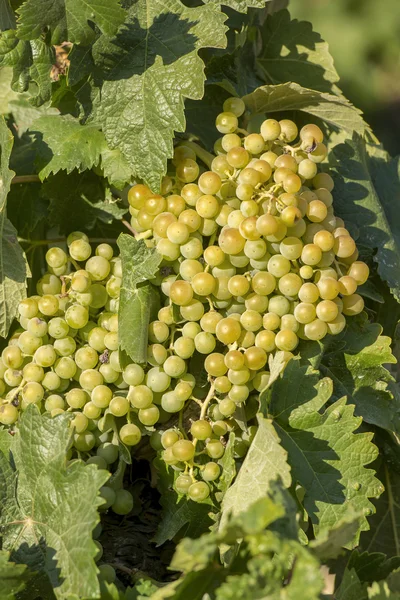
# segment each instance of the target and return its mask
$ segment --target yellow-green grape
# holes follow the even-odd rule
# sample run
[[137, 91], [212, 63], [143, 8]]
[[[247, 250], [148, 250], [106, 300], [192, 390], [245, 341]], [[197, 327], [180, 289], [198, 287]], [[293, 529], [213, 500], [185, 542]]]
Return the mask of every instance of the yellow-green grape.
[[279, 315], [270, 311], [263, 316], [263, 325], [264, 329], [268, 330], [273, 331], [279, 328], [281, 319]]
[[22, 392], [22, 398], [27, 404], [40, 402], [44, 396], [44, 390], [41, 384], [37, 382], [29, 382], [23, 387]]
[[39, 299], [38, 304], [39, 309], [42, 314], [48, 316], [52, 316], [56, 314], [59, 308], [59, 304], [58, 300], [56, 296], [50, 294], [46, 294]]
[[369, 268], [367, 264], [361, 261], [353, 262], [348, 271], [347, 275], [352, 277], [356, 281], [358, 285], [362, 285], [367, 281], [369, 274]]
[[97, 371], [93, 369], [86, 369], [80, 374], [79, 379], [79, 383], [83, 389], [90, 392], [94, 390], [96, 386], [103, 384], [103, 378], [101, 374]]
[[323, 300], [331, 300], [335, 299], [340, 292], [340, 287], [338, 281], [331, 277], [327, 277], [319, 280], [317, 284], [318, 289], [320, 295]]
[[67, 263], [68, 258], [66, 254], [62, 249], [57, 247], [53, 247], [48, 250], [45, 257], [48, 265], [52, 268], [57, 268], [61, 267]]
[[224, 112], [229, 112], [233, 113], [237, 117], [241, 117], [245, 110], [245, 104], [241, 98], [235, 97], [231, 97], [225, 100], [223, 104], [223, 108]]
[[224, 394], [228, 393], [231, 388], [232, 385], [227, 377], [224, 375], [225, 376], [216, 377], [214, 381], [214, 385], [216, 392], [220, 394]]
[[38, 349], [41, 346], [42, 342], [41, 338], [36, 337], [27, 331], [23, 331], [19, 337], [17, 342], [18, 346], [23, 353], [27, 355], [32, 356]]
[[193, 482], [192, 477], [189, 475], [182, 474], [177, 477], [177, 478], [174, 484], [174, 486], [177, 492], [181, 494], [186, 494], [188, 491]]
[[322, 201], [327, 207], [328, 208], [332, 205], [333, 201], [333, 197], [331, 193], [331, 192], [324, 188], [320, 188], [315, 191], [315, 192], [318, 197], [318, 199]]
[[346, 325], [346, 320], [343, 314], [339, 313], [335, 319], [327, 323], [329, 333], [334, 334], [332, 335], [337, 335], [342, 332]]
[[298, 338], [295, 332], [288, 330], [281, 330], [276, 334], [275, 339], [275, 343], [277, 347], [281, 350], [287, 351], [291, 351], [295, 349], [298, 344]]
[[327, 322], [333, 321], [337, 317], [338, 313], [338, 306], [331, 300], [323, 300], [317, 304], [316, 309], [316, 314], [318, 318], [322, 321]]
[[[275, 338], [276, 334], [272, 330], [264, 329], [257, 333], [254, 341], [255, 345], [260, 348], [264, 350], [268, 353], [273, 351], [276, 347], [275, 342]], [[273, 313], [269, 313], [270, 315]]]
[[72, 259], [80, 262], [85, 261], [90, 257], [91, 253], [91, 247], [87, 240], [81, 239], [75, 239], [69, 246], [69, 253]]
[[353, 254], [356, 250], [356, 246], [354, 240], [348, 235], [341, 235], [337, 237], [336, 236], [333, 248], [335, 254], [340, 258], [347, 258]]
[[0, 406], [0, 423], [4, 425], [10, 425], [14, 424], [17, 420], [19, 415], [19, 411], [14, 405], [10, 404], [4, 404]]
[[289, 236], [280, 242], [280, 254], [289, 260], [295, 260], [300, 258], [303, 247], [302, 241], [298, 238]]
[[289, 143], [295, 140], [298, 134], [298, 129], [296, 124], [291, 120], [287, 119], [279, 120], [279, 124], [281, 129], [280, 138], [284, 140], [285, 142]]
[[273, 274], [269, 272], [264, 271], [260, 271], [254, 275], [251, 281], [252, 288], [256, 294], [268, 296], [273, 292], [276, 286], [276, 280]]
[[185, 243], [188, 241], [190, 234], [189, 228], [183, 222], [175, 221], [168, 226], [167, 231], [167, 238], [171, 243], [180, 245]]
[[269, 259], [268, 264], [268, 272], [275, 277], [279, 278], [289, 273], [291, 268], [291, 264], [289, 260], [285, 257], [279, 254], [276, 254]]
[[303, 265], [300, 269], [299, 271], [299, 275], [305, 280], [313, 278], [314, 272], [311, 266], [307, 265]]
[[299, 276], [294, 273], [288, 273], [280, 278], [278, 285], [279, 291], [284, 295], [293, 297], [297, 295], [299, 291], [302, 286], [302, 280]]
[[224, 355], [220, 353], [212, 353], [206, 357], [204, 365], [206, 370], [208, 374], [214, 377], [219, 377], [225, 375], [228, 370], [225, 364], [224, 359]]
[[318, 223], [323, 221], [327, 215], [327, 208], [325, 204], [320, 200], [313, 200], [308, 204], [307, 211], [307, 218], [312, 222]]
[[323, 133], [320, 128], [316, 125], [312, 124], [305, 125], [300, 131], [300, 138], [304, 145], [305, 143], [304, 149], [310, 148], [310, 150], [317, 144], [323, 142]]
[[[218, 340], [224, 344], [230, 344], [235, 342], [239, 339], [241, 332], [241, 325], [235, 320], [229, 317], [221, 319], [216, 326], [216, 336]], [[221, 373], [222, 375], [226, 373]]]
[[233, 133], [237, 130], [238, 126], [238, 119], [234, 113], [227, 111], [228, 112], [223, 112], [218, 115], [216, 119], [216, 127], [219, 132], [223, 134]]
[[245, 308], [248, 310], [253, 310], [259, 313], [265, 313], [268, 307], [268, 297], [256, 294], [251, 294], [246, 297], [245, 302]]
[[17, 370], [9, 369], [7, 369], [4, 374], [3, 377], [6, 384], [10, 387], [15, 388], [13, 387], [17, 387], [22, 383], [23, 377], [21, 371]]
[[28, 382], [32, 381], [41, 382], [44, 377], [44, 371], [42, 367], [34, 363], [29, 363], [24, 366], [22, 373], [23, 373], [23, 378]]
[[[50, 367], [54, 364], [57, 358], [57, 355], [55, 351], [53, 346], [49, 344], [42, 346], [35, 351], [34, 356], [34, 362], [40, 366], [45, 368]], [[6, 362], [3, 356], [3, 361], [7, 364]]]
[[304, 333], [306, 337], [311, 340], [316, 341], [322, 339], [327, 334], [328, 330], [327, 324], [323, 321], [318, 318], [304, 325]]
[[303, 248], [301, 254], [301, 261], [306, 265], [312, 266], [317, 265], [321, 261], [322, 257], [322, 251], [318, 245], [314, 244], [306, 244]]
[[196, 161], [191, 158], [186, 158], [177, 165], [176, 172], [178, 179], [185, 183], [190, 183], [196, 180], [199, 174], [199, 167]]
[[188, 495], [191, 500], [196, 502], [200, 502], [204, 500], [208, 497], [210, 493], [210, 489], [206, 482], [200, 482], [196, 482], [191, 485], [188, 490]]
[[297, 321], [302, 324], [311, 323], [316, 317], [316, 309], [314, 304], [306, 302], [301, 302], [294, 308], [294, 315]]
[[128, 424], [123, 425], [119, 431], [119, 436], [122, 442], [128, 446], [132, 446], [136, 445], [140, 442], [141, 438], [141, 433], [139, 428], [135, 424], [131, 424], [127, 423]]
[[316, 233], [315, 234], [312, 242], [316, 245], [324, 252], [330, 251], [334, 247], [335, 239], [333, 235], [329, 231], [323, 230]]
[[277, 295], [271, 297], [269, 301], [269, 312], [275, 313], [281, 317], [282, 316], [290, 311], [290, 303], [288, 299], [281, 295]]
[[237, 147], [232, 149], [227, 153], [226, 158], [227, 161], [230, 166], [236, 169], [241, 169], [245, 167], [250, 161], [250, 156], [246, 149], [241, 147]]
[[260, 392], [264, 390], [268, 385], [270, 377], [270, 373], [267, 371], [261, 371], [256, 374], [256, 375], [253, 380], [253, 384], [255, 389]]
[[244, 148], [249, 152], [254, 155], [260, 154], [263, 152], [265, 144], [264, 138], [259, 134], [254, 133], [247, 135], [244, 139]]
[[352, 277], [348, 275], [345, 275], [338, 279], [340, 294], [347, 296], [351, 295], [355, 293], [357, 289], [357, 281]]
[[353, 294], [348, 296], [343, 296], [342, 300], [343, 304], [343, 314], [349, 316], [353, 316], [358, 314], [362, 312], [364, 308], [364, 301], [362, 297], [358, 294]]
[[161, 343], [165, 342], [168, 338], [170, 334], [169, 327], [164, 322], [160, 321], [153, 321], [149, 326], [149, 341], [153, 343]]
[[223, 318], [221, 314], [214, 310], [204, 314], [200, 321], [200, 326], [203, 331], [210, 333], [215, 334], [217, 325], [219, 321]]
[[200, 440], [205, 440], [211, 437], [212, 433], [212, 428], [209, 422], [203, 419], [202, 420], [194, 421], [191, 426], [190, 430], [193, 438]]
[[175, 442], [172, 446], [172, 452], [176, 460], [184, 462], [190, 461], [194, 457], [195, 451], [195, 447], [191, 441], [182, 439]]
[[271, 119], [267, 119], [261, 124], [260, 131], [261, 135], [265, 141], [274, 141], [280, 136], [281, 132], [281, 127], [278, 121]]
[[201, 472], [202, 479], [207, 482], [214, 481], [219, 478], [221, 470], [220, 466], [216, 463], [212, 461], [210, 461], [205, 465]]
[[265, 365], [267, 361], [267, 355], [266, 351], [262, 348], [257, 346], [253, 346], [246, 349], [244, 353], [245, 365], [252, 371], [256, 371], [262, 369]]
[[325, 173], [319, 173], [314, 177], [312, 182], [315, 189], [321, 188], [325, 188], [326, 189], [331, 193], [334, 187], [334, 182], [332, 178], [329, 174]]
[[38, 312], [38, 305], [36, 300], [32, 298], [26, 298], [19, 303], [18, 307], [18, 311], [21, 317], [32, 318], [36, 316]]
[[178, 218], [178, 221], [184, 224], [188, 229], [191, 234], [196, 231], [200, 228], [202, 224], [202, 220], [200, 215], [196, 211], [192, 209], [188, 209], [181, 212]]
[[317, 143], [314, 149], [309, 152], [308, 156], [311, 161], [315, 163], [319, 163], [323, 161], [326, 157], [328, 153], [328, 151], [326, 145], [321, 142], [322, 143]]

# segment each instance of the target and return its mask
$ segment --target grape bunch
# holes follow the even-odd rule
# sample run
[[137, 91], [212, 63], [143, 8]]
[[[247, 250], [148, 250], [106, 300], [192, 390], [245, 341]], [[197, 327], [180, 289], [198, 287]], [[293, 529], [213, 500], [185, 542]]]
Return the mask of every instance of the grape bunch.
[[[45, 254], [49, 270], [37, 284], [37, 294], [19, 304], [20, 326], [1, 355], [0, 367], [0, 422], [13, 427], [20, 413], [32, 402], [54, 417], [65, 411], [72, 413], [73, 437], [68, 459], [79, 458], [115, 472], [121, 444], [134, 448], [145, 434], [163, 462], [173, 470], [175, 491], [195, 501], [205, 501], [216, 489], [229, 433], [235, 431], [234, 457], [243, 458], [257, 430], [254, 420], [259, 393], [269, 384], [269, 362], [278, 350], [290, 361], [300, 340], [319, 340], [343, 331], [347, 318], [362, 312], [364, 303], [356, 288], [368, 279], [369, 267], [359, 259], [355, 242], [341, 219], [333, 215], [332, 176], [317, 168], [328, 156], [321, 129], [312, 123], [299, 130], [293, 121], [266, 119], [257, 133], [248, 133], [238, 125], [246, 107], [240, 98], [228, 98], [215, 124], [222, 137], [216, 142], [213, 156], [191, 141], [178, 145], [159, 195], [140, 182], [129, 189], [128, 197], [131, 225], [136, 237], [162, 256], [162, 264], [152, 283], [159, 288], [162, 303], [157, 319], [148, 325], [147, 364], [119, 364], [118, 312], [122, 275], [121, 261], [108, 243], [98, 245], [94, 256], [87, 235], [76, 231], [67, 238], [68, 254], [56, 246]], [[133, 498], [120, 484], [103, 486], [104, 509], [111, 507], [117, 514], [127, 514], [133, 507]], [[246, 432], [237, 425], [238, 411], [248, 419]]]

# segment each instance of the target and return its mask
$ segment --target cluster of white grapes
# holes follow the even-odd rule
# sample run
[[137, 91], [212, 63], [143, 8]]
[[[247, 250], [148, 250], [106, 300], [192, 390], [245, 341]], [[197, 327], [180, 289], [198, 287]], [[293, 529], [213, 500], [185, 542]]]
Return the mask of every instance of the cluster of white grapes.
[[[163, 261], [153, 283], [159, 286], [163, 303], [156, 320], [149, 324], [147, 365], [120, 366], [118, 347], [118, 306], [122, 279], [121, 262], [107, 243], [97, 246], [94, 257], [86, 235], [75, 231], [68, 239], [69, 256], [57, 246], [46, 253], [49, 272], [38, 283], [36, 295], [19, 303], [20, 326], [3, 352], [0, 364], [0, 423], [12, 426], [29, 403], [34, 403], [54, 416], [64, 411], [73, 412], [73, 445], [69, 453], [110, 470], [119, 457], [118, 442], [135, 447], [144, 433], [151, 433], [151, 445], [175, 472], [175, 490], [197, 502], [208, 498], [221, 474], [221, 463], [229, 431], [236, 430], [235, 457], [244, 456], [257, 430], [251, 421], [245, 433], [236, 426], [235, 413], [263, 390], [269, 382], [268, 358], [280, 349], [289, 361], [300, 340], [321, 340], [326, 334], [338, 334], [345, 328], [346, 317], [360, 313], [365, 305], [356, 288], [368, 279], [369, 267], [358, 259], [356, 244], [341, 220], [333, 214], [333, 179], [317, 167], [328, 155], [320, 128], [310, 123], [299, 131], [294, 121], [266, 119], [257, 134], [240, 130], [238, 119], [246, 108], [239, 98], [229, 98], [215, 123], [221, 135], [206, 170], [196, 162], [208, 162], [208, 154], [191, 142], [176, 147], [170, 174], [163, 180], [161, 194], [155, 194], [144, 184], [133, 185], [128, 194], [131, 225], [139, 237], [162, 255]], [[127, 490], [103, 486], [104, 508], [110, 507], [118, 514], [128, 514], [134, 502]], [[201, 388], [189, 368], [192, 357], [203, 361], [207, 384]]]

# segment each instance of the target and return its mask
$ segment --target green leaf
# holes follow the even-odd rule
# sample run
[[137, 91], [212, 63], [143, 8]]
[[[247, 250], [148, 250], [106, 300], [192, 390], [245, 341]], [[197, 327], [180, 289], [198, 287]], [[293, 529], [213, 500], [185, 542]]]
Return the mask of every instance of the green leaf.
[[370, 526], [370, 530], [362, 534], [361, 541], [361, 548], [370, 552], [382, 552], [389, 557], [394, 556], [400, 556], [400, 476], [398, 472], [385, 463], [383, 463], [378, 474], [386, 490], [375, 503], [376, 512], [369, 518]]
[[13, 71], [11, 67], [2, 66], [0, 69], [0, 115], [8, 114], [11, 110], [9, 106], [10, 102], [18, 97], [18, 94], [12, 90], [11, 85]]
[[391, 389], [393, 378], [389, 372], [383, 365], [397, 362], [390, 349], [391, 338], [380, 335], [382, 328], [378, 323], [369, 323], [365, 313], [361, 315], [348, 319], [346, 329], [340, 334], [336, 336], [326, 336], [322, 342], [316, 342], [302, 346], [301, 353], [303, 359], [308, 357], [312, 365], [320, 370], [322, 374], [330, 377], [334, 384], [334, 398], [338, 399], [345, 395], [355, 406], [355, 414], [362, 417], [364, 421], [391, 431], [400, 431], [400, 401], [397, 395], [392, 393]]
[[9, 553], [4, 551], [0, 551], [0, 600], [14, 600], [16, 594], [22, 591], [26, 586], [26, 584], [31, 575], [27, 569], [26, 565], [18, 565], [9, 561]]
[[148, 327], [151, 317], [153, 317], [159, 303], [158, 290], [148, 281], [154, 278], [162, 259], [161, 255], [153, 248], [148, 248], [143, 240], [138, 241], [130, 235], [121, 234], [117, 241], [122, 262], [122, 282], [119, 309], [119, 316], [120, 334], [119, 338], [120, 350], [126, 353], [133, 362], [143, 363], [147, 362], [147, 351]]
[[287, 83], [278, 85], [266, 85], [257, 89], [243, 98], [247, 106], [256, 114], [266, 113], [271, 114], [278, 111], [297, 110], [318, 118], [325, 122], [327, 126], [336, 130], [345, 130], [351, 134], [355, 131], [360, 134], [369, 130], [368, 126], [362, 118], [360, 111], [352, 106], [344, 97], [305, 88], [295, 83]]
[[[301, 366], [298, 361], [291, 360], [288, 364], [281, 379], [277, 380], [274, 385], [268, 410], [281, 441], [282, 446], [286, 451], [293, 481], [303, 487], [305, 494], [303, 503], [311, 521], [316, 535], [332, 528], [341, 520], [356, 513], [364, 515], [360, 522], [360, 530], [367, 530], [369, 526], [365, 516], [372, 513], [374, 508], [369, 498], [379, 496], [383, 490], [382, 484], [375, 478], [373, 470], [366, 469], [365, 465], [370, 463], [378, 456], [377, 448], [371, 443], [372, 433], [353, 433], [361, 425], [361, 419], [353, 416], [354, 406], [346, 404], [345, 399], [338, 400], [321, 414], [332, 393], [332, 382], [327, 378], [319, 380], [318, 373]], [[358, 535], [356, 535], [353, 543], [357, 543]]]
[[0, 336], [6, 337], [11, 324], [17, 313], [18, 304], [26, 295], [26, 278], [29, 271], [23, 251], [17, 240], [17, 232], [6, 216], [6, 202], [14, 172], [8, 168], [9, 161], [13, 144], [13, 137], [2, 116], [0, 118]]
[[12, 224], [21, 236], [29, 239], [32, 233], [39, 223], [43, 223], [48, 218], [48, 204], [46, 200], [40, 196], [40, 183], [34, 183], [26, 184], [21, 183], [12, 185], [7, 200], [7, 214]]
[[41, 194], [50, 201], [50, 210], [49, 219], [51, 224], [59, 226], [61, 232], [68, 234], [74, 230], [90, 229], [94, 227], [97, 220], [109, 224], [115, 219], [121, 219], [126, 212], [126, 208], [120, 208], [117, 202], [105, 199], [104, 182], [90, 170], [80, 174], [76, 170], [69, 174], [62, 171], [51, 177], [42, 185]]
[[235, 516], [247, 510], [250, 505], [256, 500], [265, 496], [271, 488], [272, 482], [280, 477], [285, 487], [289, 487], [291, 483], [290, 467], [287, 463], [287, 454], [280, 444], [280, 440], [270, 420], [258, 415], [258, 429], [235, 481], [225, 494], [222, 504], [221, 511], [220, 530], [225, 527], [230, 515]]
[[361, 583], [354, 569], [346, 569], [342, 580], [339, 587], [335, 592], [335, 600], [367, 600], [367, 583]]
[[295, 19], [291, 20], [288, 10], [283, 10], [268, 16], [264, 24], [261, 28], [262, 48], [257, 58], [257, 65], [266, 83], [277, 85], [289, 81], [293, 81], [305, 87], [324, 92], [332, 91], [333, 84], [340, 80], [333, 63], [333, 59], [329, 52], [328, 44], [323, 40], [319, 34], [313, 31], [311, 23]]
[[29, 102], [35, 106], [39, 106], [44, 103], [48, 102], [51, 98], [51, 87], [52, 83], [50, 75], [51, 70], [55, 61], [54, 50], [39, 39], [35, 39], [31, 41], [25, 41], [16, 37], [16, 33], [11, 30], [0, 33], [0, 66], [6, 66], [13, 67], [13, 76], [11, 86], [14, 91], [19, 92], [26, 92], [31, 82], [35, 83], [37, 87], [37, 93], [29, 98]]
[[241, 13], [246, 13], [249, 8], [263, 8], [265, 5], [265, 0], [222, 0], [224, 1], [218, 0], [204, 0], [204, 4], [213, 3], [211, 4], [221, 5], [221, 4]]
[[344, 517], [340, 522], [336, 523], [332, 529], [326, 530], [315, 540], [311, 541], [310, 547], [321, 561], [325, 561], [329, 559], [333, 559], [343, 552], [343, 548], [350, 545], [360, 528], [360, 517], [349, 514]]
[[162, 508], [161, 520], [159, 524], [157, 532], [153, 539], [157, 545], [161, 545], [168, 540], [172, 540], [177, 534], [189, 536], [195, 538], [201, 535], [208, 530], [212, 522], [210, 514], [213, 509], [211, 497], [201, 503], [188, 500], [186, 496], [179, 498], [177, 492], [173, 489], [174, 473], [161, 459], [155, 459], [154, 465], [157, 470], [157, 487], [161, 495], [160, 501]]
[[385, 553], [373, 552], [374, 553], [364, 552], [360, 553], [360, 552], [356, 550], [352, 552], [347, 565], [347, 568], [356, 570], [357, 575], [361, 582], [366, 582], [370, 583], [388, 578], [388, 576], [400, 566], [400, 556], [389, 558], [387, 558]]
[[54, 174], [62, 170], [70, 173], [75, 169], [81, 172], [99, 164], [100, 154], [106, 146], [104, 135], [96, 127], [88, 125], [81, 125], [77, 119], [70, 115], [50, 115], [41, 117], [35, 121], [30, 128], [31, 132], [42, 136], [44, 142], [41, 146], [42, 151], [41, 162], [45, 164], [38, 173], [42, 181], [52, 173]]
[[99, 520], [97, 509], [101, 502], [98, 492], [100, 487], [108, 480], [109, 473], [77, 460], [67, 465], [66, 455], [71, 435], [69, 424], [71, 416], [66, 413], [56, 417], [42, 416], [35, 405], [30, 405], [19, 422], [19, 431], [15, 436], [11, 445], [12, 463], [4, 468], [5, 457], [1, 454], [3, 473], [8, 490], [0, 489], [1, 523], [3, 548], [11, 552], [11, 558], [47, 575], [53, 587], [57, 600], [64, 600], [81, 597], [97, 597], [99, 592], [95, 561], [96, 547], [92, 539], [92, 532]]
[[94, 28], [90, 24], [95, 24], [101, 31], [108, 35], [113, 35], [125, 18], [125, 12], [120, 6], [118, 0], [108, 0], [106, 3], [100, 0], [26, 0], [18, 10], [19, 20], [17, 32], [20, 39], [27, 40], [32, 40], [40, 37], [45, 30], [49, 30], [51, 44], [59, 44], [67, 40], [77, 44], [89, 43], [95, 36]]
[[159, 0], [139, 0], [129, 8], [127, 21], [114, 39], [103, 35], [93, 44], [91, 68], [88, 52], [83, 56], [71, 53], [71, 69], [77, 71], [74, 66], [75, 59], [85, 64], [86, 71], [92, 69], [92, 77], [78, 94], [93, 123], [101, 126], [110, 149], [119, 148], [136, 176], [145, 180], [155, 192], [159, 189], [161, 178], [167, 167], [167, 160], [173, 153], [172, 139], [175, 131], [185, 131], [184, 98], [200, 99], [203, 95], [204, 65], [197, 53], [201, 47], [225, 47], [225, 15], [212, 4], [187, 9], [179, 0], [171, 0], [167, 5]]
[[122, 189], [131, 180], [132, 172], [130, 167], [127, 161], [118, 148], [111, 150], [106, 146], [101, 153], [101, 167], [103, 170], [104, 177], [108, 179], [109, 183], [118, 189]]
[[358, 243], [376, 250], [374, 257], [379, 275], [387, 282], [397, 300], [400, 301], [400, 226], [398, 220], [398, 203], [400, 196], [400, 158], [391, 159], [380, 147], [367, 144], [357, 135], [353, 135], [353, 139], [334, 147], [333, 156], [337, 162], [335, 178], [334, 203], [335, 211], [347, 222], [356, 226], [359, 232]]

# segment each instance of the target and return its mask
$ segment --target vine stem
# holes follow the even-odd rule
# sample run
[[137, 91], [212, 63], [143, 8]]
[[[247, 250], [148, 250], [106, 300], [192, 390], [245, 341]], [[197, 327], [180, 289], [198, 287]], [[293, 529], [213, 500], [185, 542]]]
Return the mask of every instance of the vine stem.
[[18, 175], [14, 176], [11, 182], [11, 184], [30, 183], [38, 182], [41, 183], [41, 181], [38, 175], [33, 174], [31, 175]]
[[215, 157], [210, 153], [197, 144], [197, 143], [189, 141], [185, 141], [183, 145], [190, 148], [195, 152], [197, 157], [205, 164], [210, 168], [211, 168], [211, 164], [213, 160]]
[[135, 235], [136, 237], [137, 233], [132, 227], [129, 222], [123, 219], [121, 220], [122, 224], [131, 232], [134, 237]]
[[[202, 420], [206, 415], [207, 410], [210, 403], [214, 397], [215, 389], [215, 387], [213, 383], [211, 383], [210, 389], [205, 399], [202, 403], [201, 405], [201, 409], [199, 419]], [[194, 457], [191, 462], [189, 473], [192, 478], [194, 478], [193, 473], [194, 465], [193, 460], [194, 462]], [[196, 446], [198, 441], [197, 437], [192, 440], [192, 442], [195, 448]]]

